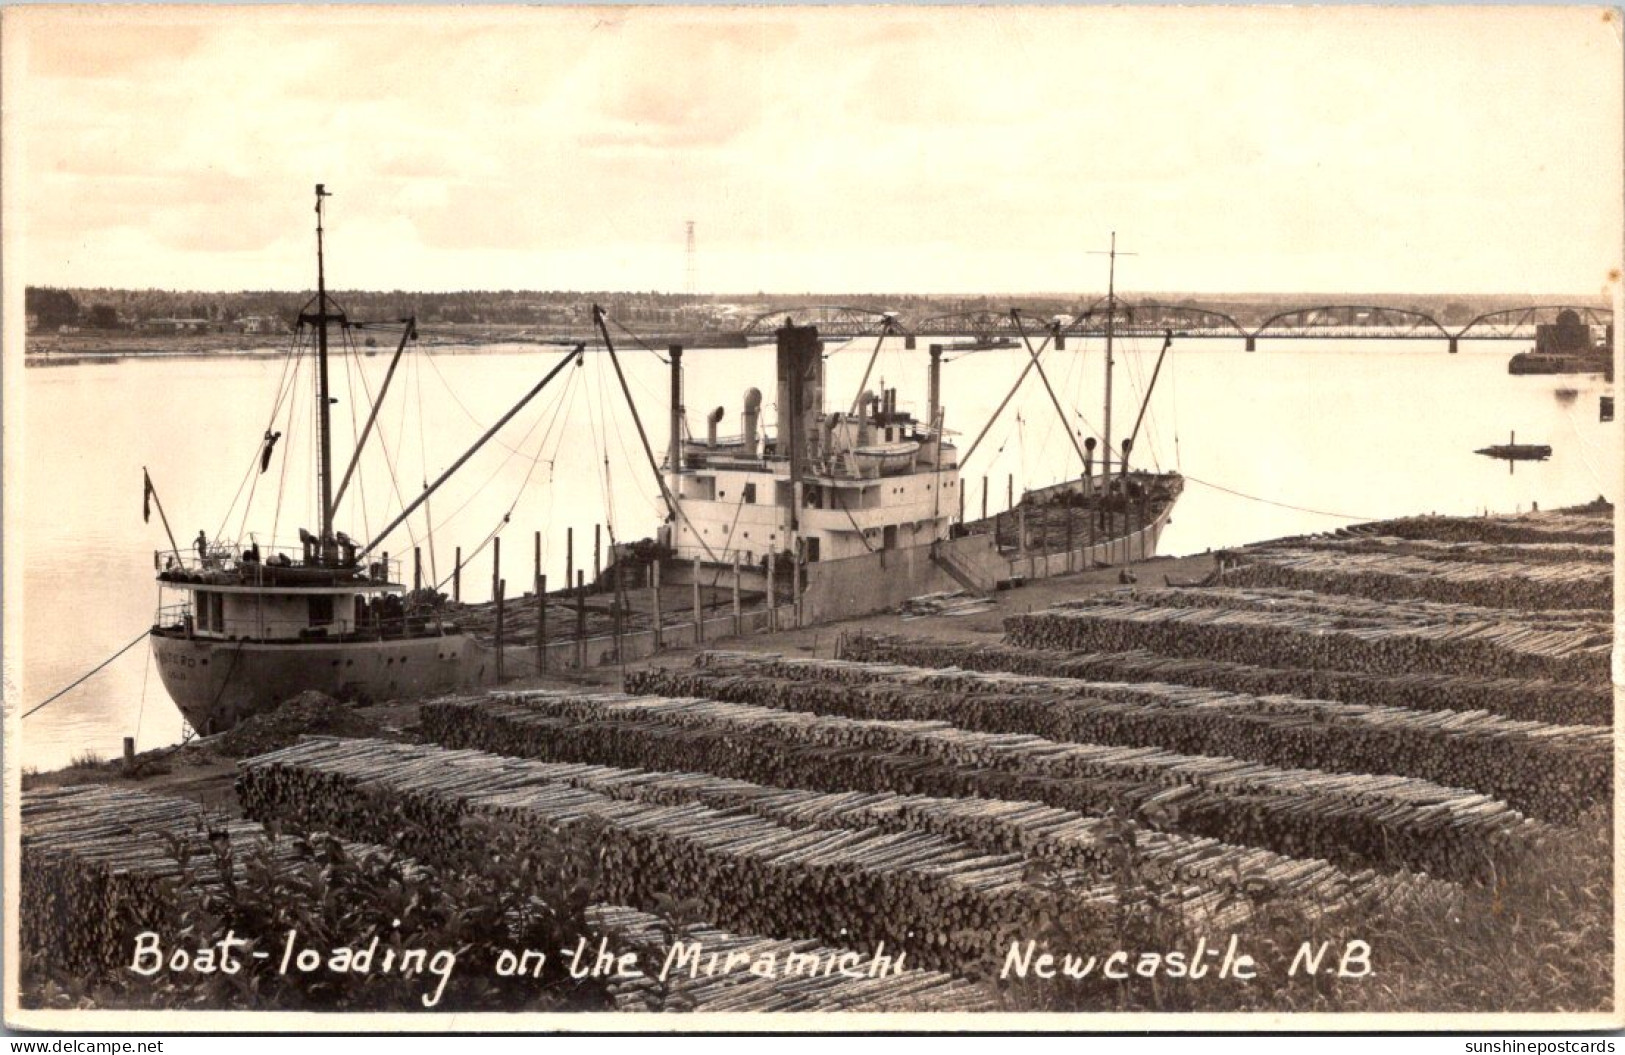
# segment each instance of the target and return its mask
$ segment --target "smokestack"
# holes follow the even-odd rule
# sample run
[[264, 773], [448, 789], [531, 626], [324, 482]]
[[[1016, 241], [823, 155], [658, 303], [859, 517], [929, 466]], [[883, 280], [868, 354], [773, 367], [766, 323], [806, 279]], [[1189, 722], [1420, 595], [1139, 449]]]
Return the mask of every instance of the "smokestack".
[[719, 406], [707, 415], [707, 445], [713, 448], [717, 445], [717, 428], [724, 414], [724, 408]]
[[928, 426], [934, 429], [937, 425], [939, 413], [941, 409], [941, 371], [943, 347], [941, 344], [932, 344], [929, 349], [930, 359], [928, 382]]
[[745, 456], [753, 458], [757, 457], [759, 452], [758, 421], [763, 394], [755, 387], [746, 390], [744, 397], [744, 405], [742, 417], [742, 424]]

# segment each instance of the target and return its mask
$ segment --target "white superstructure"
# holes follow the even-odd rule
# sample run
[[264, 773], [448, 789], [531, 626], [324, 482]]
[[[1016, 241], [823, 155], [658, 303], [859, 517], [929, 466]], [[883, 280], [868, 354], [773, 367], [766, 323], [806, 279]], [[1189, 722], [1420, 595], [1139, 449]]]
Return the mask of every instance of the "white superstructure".
[[[712, 412], [706, 438], [681, 440], [675, 430], [665, 470], [677, 507], [667, 538], [678, 559], [762, 567], [770, 554], [805, 565], [945, 540], [962, 507], [956, 448], [942, 440], [938, 351], [933, 349], [928, 422], [898, 410], [895, 389], [860, 396], [856, 412], [825, 412], [822, 347], [815, 327], [788, 324], [777, 333], [777, 430], [770, 435], [759, 429], [761, 394], [753, 388], [744, 393], [742, 435], [718, 438], [715, 433], [720, 414]], [[674, 423], [680, 410], [680, 359], [674, 364]]]

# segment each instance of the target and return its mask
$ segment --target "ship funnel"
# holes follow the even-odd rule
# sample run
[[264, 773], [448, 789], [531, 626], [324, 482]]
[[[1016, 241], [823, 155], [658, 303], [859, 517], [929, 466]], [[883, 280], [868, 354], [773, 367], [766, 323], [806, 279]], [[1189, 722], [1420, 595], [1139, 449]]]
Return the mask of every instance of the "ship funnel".
[[762, 394], [759, 389], [753, 387], [745, 390], [742, 423], [745, 456], [753, 458], [758, 455], [758, 421], [762, 400]]
[[717, 427], [724, 415], [724, 408], [719, 406], [707, 415], [707, 446], [714, 448], [717, 443]]

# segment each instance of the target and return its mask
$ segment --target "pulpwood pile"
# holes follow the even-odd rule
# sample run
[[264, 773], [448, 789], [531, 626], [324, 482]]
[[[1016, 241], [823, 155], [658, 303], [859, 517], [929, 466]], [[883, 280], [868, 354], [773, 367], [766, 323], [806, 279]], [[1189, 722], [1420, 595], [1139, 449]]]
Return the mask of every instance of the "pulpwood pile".
[[1092, 680], [1169, 682], [1257, 695], [1286, 695], [1375, 706], [1462, 712], [1480, 710], [1513, 718], [1560, 724], [1609, 725], [1612, 717], [1612, 694], [1606, 683], [1592, 685], [1543, 679], [1485, 678], [1462, 674], [1422, 673], [1383, 674], [1344, 670], [1265, 667], [1221, 660], [1160, 655], [1143, 649], [1120, 652], [1077, 653], [1050, 649], [1028, 649], [1000, 643], [960, 643], [865, 632], [842, 639], [840, 656], [860, 661]]
[[1613, 542], [1612, 506], [1594, 503], [1584, 511], [1572, 511], [1477, 517], [1414, 517], [1374, 522], [1350, 529], [1350, 533], [1456, 542], [1523, 543], [1572, 543], [1607, 545]]
[[[1138, 587], [1116, 591], [1108, 596], [1160, 606], [1214, 608], [1280, 613], [1287, 612], [1331, 616], [1350, 626], [1424, 625], [1514, 621], [1547, 629], [1565, 629], [1592, 635], [1596, 643], [1606, 643], [1611, 627], [1611, 612], [1592, 609], [1524, 610], [1512, 612], [1499, 608], [1407, 598], [1376, 600], [1350, 595], [1299, 589], [1215, 585], [1201, 588], [1175, 587]], [[1098, 597], [1057, 602], [1055, 608], [1088, 607], [1100, 601]]]
[[[807, 940], [786, 940], [733, 934], [702, 923], [677, 928], [661, 918], [626, 906], [594, 906], [587, 917], [596, 926], [616, 936], [617, 948], [668, 949], [675, 943], [704, 950], [700, 974], [684, 965], [694, 961], [680, 960], [663, 981], [658, 978], [664, 959], [647, 966], [652, 972], [611, 983], [617, 1010], [636, 1012], [658, 1007], [706, 1012], [801, 1012], [994, 1011], [1002, 1006], [995, 990], [942, 972], [912, 969], [875, 978], [828, 973], [826, 965], [838, 964], [856, 973], [869, 971], [873, 961], [867, 958], [847, 960], [848, 950], [833, 948]], [[776, 973], [758, 975], [739, 968], [722, 973], [704, 973], [703, 964], [712, 956], [741, 956], [746, 963], [768, 962]]]
[[[56, 965], [88, 976], [130, 964], [133, 935], [143, 929], [162, 928], [171, 918], [174, 885], [182, 879], [181, 853], [191, 857], [191, 885], [201, 889], [218, 889], [222, 881], [212, 862], [211, 838], [224, 838], [237, 858], [268, 846], [276, 863], [296, 861], [306, 850], [294, 839], [269, 839], [258, 824], [209, 812], [187, 800], [100, 785], [30, 790], [23, 795], [18, 922], [21, 948]], [[351, 855], [384, 852], [380, 847], [349, 844]]]
[[[1238, 885], [1328, 916], [1372, 902], [1408, 901], [1446, 911], [1460, 895], [1455, 886], [1418, 876], [1342, 872], [1323, 861], [1290, 859], [1266, 851], [1149, 831], [1033, 803], [774, 788], [700, 773], [658, 772], [504, 758], [476, 752], [368, 741], [314, 740], [243, 764], [240, 791], [248, 811], [400, 840], [387, 815], [392, 803], [431, 827], [433, 841], [412, 843], [411, 852], [427, 861], [454, 851], [465, 818], [490, 814], [514, 820], [538, 839], [567, 839], [576, 827], [610, 854], [608, 885], [616, 897], [643, 904], [674, 887], [707, 902], [707, 913], [762, 920], [770, 934], [807, 934], [810, 926], [847, 927], [846, 943], [890, 937], [899, 926], [914, 929], [902, 948], [952, 970], [986, 967], [985, 943], [1034, 926], [1047, 897], [1027, 880], [1036, 865], [1063, 884], [1066, 901], [1107, 910], [1114, 896], [1111, 872], [1128, 845], [1167, 873], [1179, 909], [1192, 926], [1236, 926], [1250, 916], [1252, 902], [1236, 897]], [[816, 909], [797, 903], [796, 890], [830, 901]], [[877, 886], [889, 902], [866, 902]], [[1010, 898], [1008, 910], [990, 902]]]
[[1610, 565], [1584, 562], [1560, 563], [1472, 563], [1376, 553], [1335, 553], [1274, 548], [1244, 550], [1232, 555], [1240, 562], [1225, 570], [1222, 581], [1237, 585], [1315, 589], [1376, 599], [1414, 597], [1504, 608], [1535, 609], [1600, 609], [1612, 606], [1612, 570]]
[[[883, 792], [828, 792], [771, 786], [702, 772], [656, 771], [577, 763], [506, 759], [509, 768], [536, 782], [557, 782], [615, 798], [661, 805], [701, 804], [718, 810], [747, 812], [780, 823], [821, 828], [933, 833], [993, 855], [1015, 854], [1051, 872], [1109, 876], [1127, 846], [1185, 887], [1184, 915], [1193, 921], [1214, 910], [1206, 904], [1214, 886], [1239, 878], [1268, 887], [1276, 898], [1295, 898], [1324, 916], [1342, 912], [1367, 897], [1380, 896], [1386, 904], [1406, 899], [1443, 907], [1459, 894], [1452, 885], [1410, 874], [1387, 875], [1368, 870], [1349, 874], [1324, 862], [1290, 858], [1261, 849], [1227, 845], [1216, 840], [1164, 832], [1038, 803], [979, 798], [950, 798]], [[318, 759], [328, 750], [347, 751], [343, 746], [327, 749], [314, 746], [251, 764]], [[472, 757], [481, 773], [488, 769], [487, 755], [473, 752], [448, 752], [437, 757], [450, 766]], [[1237, 923], [1245, 906], [1230, 905], [1210, 920], [1216, 925]], [[420, 749], [401, 748], [393, 753], [406, 765], [422, 757]]]
[[1311, 550], [1344, 554], [1376, 553], [1419, 557], [1439, 561], [1459, 561], [1477, 563], [1587, 563], [1611, 565], [1613, 558], [1612, 546], [1580, 543], [1521, 543], [1453, 542], [1430, 539], [1356, 535], [1319, 535], [1296, 537], [1263, 544], [1243, 551], [1279, 549]]
[[[210, 861], [209, 835], [226, 835], [239, 859], [265, 845], [273, 850], [277, 864], [297, 860], [301, 843], [291, 838], [270, 839], [257, 823], [215, 816], [200, 828], [198, 807], [186, 800], [94, 785], [26, 792], [22, 807], [24, 820], [20, 938], [22, 951], [90, 976], [129, 966], [133, 934], [169, 922], [173, 885], [181, 875], [175, 838], [192, 854], [192, 886], [219, 886]], [[680, 925], [625, 905], [596, 904], [587, 911], [589, 926], [616, 939], [616, 948], [654, 949], [669, 935], [701, 945], [706, 953], [749, 952], [753, 960], [766, 955], [811, 957], [817, 967], [764, 979], [740, 970], [718, 975], [696, 974], [682, 960], [672, 972], [662, 997], [698, 1011], [992, 1010], [998, 1005], [995, 992], [947, 974], [908, 967], [880, 979], [844, 975], [825, 966], [844, 963], [846, 949], [723, 932], [705, 923]], [[653, 978], [632, 978], [619, 987], [617, 1003], [621, 1010], [644, 1010], [658, 985]], [[349, 853], [392, 854], [377, 845], [345, 843]], [[395, 855], [409, 873], [422, 867]], [[859, 968], [868, 967], [867, 957], [856, 958]], [[216, 936], [196, 935], [199, 945]], [[265, 935], [237, 935], [252, 941]], [[365, 743], [329, 740], [329, 744]]]
[[[1053, 894], [1026, 878], [1023, 859], [1014, 854], [990, 855], [933, 833], [838, 829], [780, 823], [747, 812], [715, 810], [698, 802], [672, 805], [621, 799], [543, 778], [520, 762], [486, 755], [367, 741], [337, 741], [304, 745], [244, 763], [238, 785], [245, 811], [258, 818], [284, 817], [331, 827], [357, 838], [400, 839], [394, 809], [436, 831], [401, 848], [430, 863], [456, 845], [464, 818], [477, 814], [509, 820], [542, 845], [592, 849], [601, 865], [599, 893], [606, 900], [650, 907], [663, 897], [697, 900], [707, 917], [728, 928], [849, 943], [854, 935], [915, 951], [921, 966], [952, 969], [990, 966], [1016, 936], [1034, 933]], [[1073, 904], [1098, 906], [1103, 927], [1110, 914], [1111, 884], [1063, 874]]]
[[1401, 776], [1336, 775], [1216, 757], [1195, 757], [1157, 749], [1068, 744], [1026, 734], [972, 732], [938, 721], [869, 721], [708, 700], [541, 692], [436, 701], [421, 711], [424, 732], [443, 744], [524, 756], [658, 769], [698, 769], [751, 781], [835, 790], [893, 791], [1029, 800], [1081, 811], [1153, 818], [1163, 827], [1298, 856], [1321, 856], [1341, 865], [1422, 871], [1450, 880], [1480, 878], [1527, 855], [1548, 829], [1491, 797]]
[[859, 718], [945, 720], [963, 728], [995, 732], [1019, 732], [1084, 743], [1163, 747], [1188, 754], [1225, 755], [1283, 766], [1346, 772], [1402, 774], [1486, 792], [1533, 816], [1568, 823], [1593, 806], [1610, 801], [1612, 743], [1609, 729], [1514, 721], [1483, 713], [1421, 712], [1282, 696], [1258, 697], [1171, 684], [1093, 682], [814, 659], [784, 659], [767, 653], [701, 653], [694, 668], [637, 672], [628, 679], [628, 691], [697, 696]]
[[1273, 612], [1201, 607], [1171, 607], [1109, 598], [1008, 618], [1005, 624], [1007, 641], [1021, 647], [1078, 651], [1123, 651], [1138, 648], [1182, 656], [1213, 657], [1266, 666], [1300, 666], [1318, 669], [1396, 670], [1450, 673], [1465, 669], [1482, 676], [1549, 678], [1564, 681], [1596, 681], [1608, 678], [1610, 654], [1609, 636], [1582, 629], [1531, 626], [1512, 621], [1421, 624], [1397, 622], [1385, 626], [1375, 618], [1361, 621], [1303, 612]]

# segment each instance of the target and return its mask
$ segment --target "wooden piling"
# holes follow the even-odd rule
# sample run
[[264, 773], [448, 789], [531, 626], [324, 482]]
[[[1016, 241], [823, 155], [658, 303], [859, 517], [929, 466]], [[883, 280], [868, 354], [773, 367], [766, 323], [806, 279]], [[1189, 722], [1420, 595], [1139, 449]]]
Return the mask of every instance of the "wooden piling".
[[767, 556], [766, 593], [766, 604], [768, 612], [767, 626], [770, 631], [777, 629], [776, 600], [776, 555], [770, 551]]
[[1013, 481], [1013, 474], [1009, 474], [1007, 478], [1007, 509], [1015, 509]]
[[123, 737], [123, 763], [126, 774], [133, 768], [135, 759], [135, 737]]
[[624, 662], [624, 657], [622, 653], [623, 639], [622, 571], [620, 565], [617, 563], [612, 584], [611, 607], [613, 637], [617, 663]]
[[460, 603], [461, 599], [460, 592], [461, 566], [462, 568], [461, 546], [455, 548], [455, 559], [452, 577], [452, 598], [454, 602]]
[[576, 665], [578, 669], [584, 669], [586, 665], [586, 642], [585, 575], [584, 571], [576, 571]]
[[566, 527], [566, 567], [565, 588], [567, 593], [576, 579], [573, 554], [573, 527]]
[[547, 614], [546, 610], [547, 578], [546, 574], [538, 574], [536, 581], [536, 596], [537, 630], [536, 637], [537, 671], [542, 672], [547, 670]]
[[492, 583], [492, 595], [494, 599], [501, 580], [500, 570], [501, 556], [501, 539], [499, 535], [492, 538], [493, 548]]
[[743, 634], [742, 611], [741, 578], [741, 557], [737, 550], [734, 555], [733, 568], [732, 595], [732, 606], [734, 621], [734, 635], [739, 637]]
[[494, 588], [495, 609], [496, 680], [501, 683], [505, 676], [505, 612], [504, 593], [505, 581], [498, 579]]
[[987, 475], [982, 476], [982, 484], [981, 519], [986, 520], [988, 516], [989, 479]]
[[660, 571], [660, 561], [657, 559], [650, 564], [650, 576], [651, 602], [653, 629], [653, 648], [658, 651], [663, 648], [663, 640]]
[[422, 589], [422, 555], [420, 546], [414, 546], [413, 590], [418, 591]]
[[533, 575], [533, 581], [541, 575], [542, 567], [541, 544], [541, 533], [539, 530], [534, 532], [533, 549], [534, 562]]
[[601, 545], [602, 525], [594, 524], [593, 562], [594, 577], [593, 584], [595, 589], [599, 588], [602, 575], [602, 552]]
[[693, 561], [693, 607], [695, 631], [694, 640], [696, 645], [702, 644], [704, 638], [701, 575], [701, 561], [697, 556]]
[[802, 625], [801, 603], [801, 580], [803, 569], [802, 554], [804, 539], [797, 538], [791, 567], [792, 589], [792, 609], [794, 625], [797, 629]]

